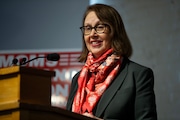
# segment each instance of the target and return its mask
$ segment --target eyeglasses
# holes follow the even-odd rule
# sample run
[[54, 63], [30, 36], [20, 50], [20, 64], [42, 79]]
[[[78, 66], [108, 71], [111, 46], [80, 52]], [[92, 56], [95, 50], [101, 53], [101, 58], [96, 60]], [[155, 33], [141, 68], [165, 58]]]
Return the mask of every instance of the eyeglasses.
[[81, 30], [84, 35], [89, 35], [91, 32], [93, 28], [97, 34], [98, 32], [100, 34], [105, 32], [103, 31], [105, 31], [107, 26], [109, 25], [106, 24], [100, 24], [94, 27], [88, 26], [84, 26], [80, 27]]

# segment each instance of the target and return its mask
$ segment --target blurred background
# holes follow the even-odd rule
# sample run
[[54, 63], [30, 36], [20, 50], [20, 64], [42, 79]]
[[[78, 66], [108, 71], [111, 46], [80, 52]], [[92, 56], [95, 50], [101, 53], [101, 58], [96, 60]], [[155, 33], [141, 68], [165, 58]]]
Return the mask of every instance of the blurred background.
[[102, 3], [110, 5], [117, 9], [123, 19], [127, 33], [131, 41], [133, 48], [133, 54], [130, 59], [141, 64], [149, 67], [153, 69], [155, 78], [155, 89], [158, 118], [160, 120], [180, 120], [180, 97], [179, 93], [180, 89], [180, 27], [180, 0], [138, 0], [134, 1], [130, 0], [0, 0], [0, 52], [17, 50], [21, 51], [26, 50], [56, 49], [68, 50], [69, 49], [81, 49], [82, 44], [81, 41], [81, 32], [78, 28], [81, 26], [83, 13], [88, 5], [96, 3]]

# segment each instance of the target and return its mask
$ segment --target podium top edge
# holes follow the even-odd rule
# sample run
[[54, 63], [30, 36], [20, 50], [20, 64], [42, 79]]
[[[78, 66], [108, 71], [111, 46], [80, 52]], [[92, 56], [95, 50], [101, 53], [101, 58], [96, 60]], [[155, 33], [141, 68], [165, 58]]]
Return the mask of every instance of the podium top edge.
[[20, 71], [20, 67], [18, 66], [13, 66], [11, 67], [1, 68], [0, 71], [0, 75], [4, 75], [18, 72]]
[[33, 73], [38, 74], [39, 74], [47, 76], [55, 76], [55, 72], [54, 71], [50, 71], [36, 68], [30, 67], [15, 66], [10, 66], [12, 67], [0, 68], [0, 76], [3, 75], [5, 75], [17, 73], [26, 73], [35, 74]]

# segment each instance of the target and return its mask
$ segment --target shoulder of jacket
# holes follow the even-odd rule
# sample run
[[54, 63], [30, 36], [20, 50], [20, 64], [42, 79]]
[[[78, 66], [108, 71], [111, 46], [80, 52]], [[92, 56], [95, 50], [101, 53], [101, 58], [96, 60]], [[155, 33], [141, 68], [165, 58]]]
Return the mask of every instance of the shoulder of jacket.
[[128, 69], [129, 72], [129, 70], [132, 71], [139, 71], [148, 70], [152, 71], [152, 69], [146, 66], [142, 65], [138, 63], [128, 59], [127, 57], [125, 60], [126, 67], [127, 65]]

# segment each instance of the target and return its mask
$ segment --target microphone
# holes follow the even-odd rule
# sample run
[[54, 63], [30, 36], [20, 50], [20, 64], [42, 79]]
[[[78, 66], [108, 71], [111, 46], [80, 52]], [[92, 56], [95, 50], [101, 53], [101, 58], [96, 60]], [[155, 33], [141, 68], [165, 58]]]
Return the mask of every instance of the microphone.
[[[23, 65], [24, 65], [36, 59], [41, 58], [45, 58], [49, 61], [58, 61], [60, 58], [59, 54], [55, 53], [50, 53], [52, 54], [47, 54], [47, 56], [42, 56], [36, 57], [27, 61], [26, 62], [26, 58], [22, 58], [20, 62], [20, 66]], [[15, 59], [13, 59], [12, 64], [15, 65], [16, 65], [18, 61], [15, 57]]]
[[21, 60], [20, 58], [20, 65], [25, 63], [23, 62], [26, 62], [26, 58], [22, 58]]
[[59, 54], [55, 53], [51, 53], [53, 54], [49, 54], [46, 56], [47, 60], [52, 61], [58, 61], [60, 58]]
[[16, 59], [15, 57], [12, 61], [12, 65], [17, 65], [18, 61], [17, 57]]

